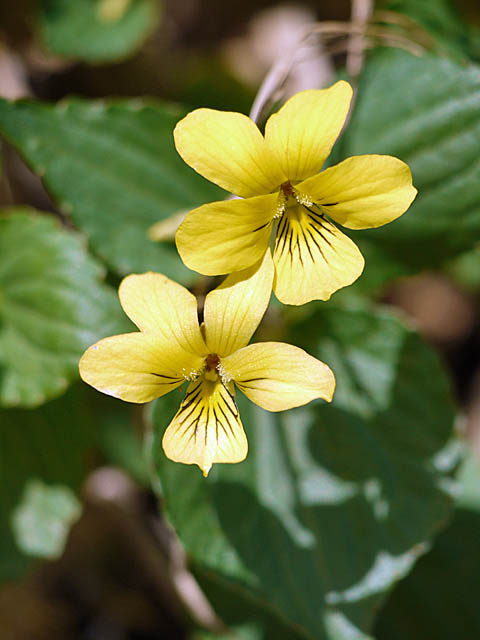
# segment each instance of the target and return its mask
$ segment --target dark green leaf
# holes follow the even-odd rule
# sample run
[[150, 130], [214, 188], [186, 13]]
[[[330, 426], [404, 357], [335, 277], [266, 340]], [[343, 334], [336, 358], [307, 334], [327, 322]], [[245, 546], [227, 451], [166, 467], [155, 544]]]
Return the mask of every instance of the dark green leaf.
[[[298, 628], [290, 624], [271, 609], [268, 603], [253, 598], [241, 588], [237, 588], [229, 581], [222, 578], [218, 574], [202, 570], [198, 565], [195, 569], [195, 576], [201, 587], [211, 603], [214, 603], [216, 613], [228, 629], [218, 640], [307, 640], [310, 636], [306, 635]], [[204, 631], [200, 631], [194, 636], [195, 640], [214, 640], [215, 636]]]
[[129, 3], [119, 2], [127, 5], [123, 13], [119, 11], [117, 16], [112, 12], [110, 16], [105, 0], [39, 0], [39, 27], [46, 47], [52, 52], [61, 56], [77, 58], [92, 62], [105, 62], [115, 60], [131, 53], [141, 45], [145, 39], [156, 27], [159, 15], [157, 0], [133, 0]]
[[376, 639], [381, 640], [423, 640], [428, 637], [437, 640], [449, 640], [456, 637], [477, 638], [480, 627], [480, 611], [478, 605], [478, 594], [480, 590], [480, 546], [480, 461], [476, 453], [469, 451], [457, 475], [458, 485], [458, 506], [451, 525], [438, 536], [431, 551], [420, 560], [410, 575], [397, 585], [379, 616], [376, 626]]
[[113, 333], [122, 333], [129, 325], [121, 309], [115, 293], [100, 282], [101, 271], [97, 263], [88, 256], [82, 238], [75, 233], [62, 229], [53, 217], [24, 209], [13, 209], [0, 212], [0, 404], [7, 406], [34, 406], [61, 394], [72, 380], [78, 376], [78, 360], [86, 348], [99, 339]]
[[405, 14], [426, 29], [434, 38], [442, 50], [461, 58], [469, 54], [470, 50], [470, 43], [468, 26], [463, 21], [457, 9], [451, 0], [388, 0], [384, 3], [385, 8]]
[[480, 290], [480, 251], [478, 247], [460, 255], [455, 259], [449, 262], [445, 265], [446, 271], [449, 276], [466, 289], [475, 292]]
[[87, 233], [94, 249], [121, 274], [150, 270], [159, 271], [178, 281], [192, 280], [193, 274], [184, 267], [173, 245], [154, 243], [147, 238], [147, 231], [154, 223], [175, 213], [223, 196], [219, 189], [199, 176], [182, 161], [174, 148], [172, 130], [183, 114], [178, 109], [157, 103], [145, 103], [137, 100], [106, 103], [75, 100], [54, 106], [26, 101], [14, 103], [0, 100], [0, 131], [22, 154], [35, 171], [40, 175], [64, 212], [71, 213], [74, 222]]
[[[478, 149], [480, 134], [480, 69], [476, 66], [462, 66], [448, 60], [428, 55], [418, 58], [401, 51], [381, 51], [367, 65], [359, 88], [357, 105], [343, 140], [342, 153], [346, 156], [369, 153], [391, 154], [399, 157], [411, 166], [414, 182], [420, 192], [409, 211], [396, 221], [381, 228], [351, 234], [357, 242], [379, 247], [384, 256], [389, 254], [395, 262], [408, 268], [429, 267], [471, 248], [480, 241], [480, 163]], [[373, 262], [367, 269], [376, 267]]]
[[478, 594], [480, 590], [480, 550], [479, 546], [480, 532], [480, 514], [463, 509], [458, 509], [451, 525], [439, 535], [432, 550], [420, 560], [410, 575], [396, 587], [377, 621], [375, 637], [379, 640], [423, 640], [430, 638], [437, 640], [451, 640], [455, 638], [477, 638], [480, 630], [480, 609], [478, 605]]
[[251, 444], [248, 459], [239, 465], [216, 465], [206, 481], [198, 469], [167, 461], [161, 448], [161, 436], [178, 405], [180, 393], [171, 393], [156, 402], [153, 417], [156, 433], [154, 455], [162, 486], [166, 510], [192, 560], [202, 569], [216, 574], [260, 602], [267, 602], [276, 614], [314, 638], [359, 638], [370, 629], [376, 608], [392, 584], [407, 572], [425, 548], [424, 542], [443, 524], [451, 509], [450, 488], [445, 474], [451, 466], [440, 454], [451, 436], [454, 414], [448, 382], [435, 354], [415, 334], [387, 313], [322, 308], [324, 312], [315, 314], [295, 328], [290, 340], [327, 362], [335, 372], [338, 386], [332, 406], [319, 401], [294, 411], [270, 414], [239, 398], [240, 412]]
[[100, 450], [105, 457], [109, 464], [115, 465], [128, 472], [135, 481], [147, 487], [150, 483], [149, 473], [144, 454], [140, 429], [136, 428], [135, 412], [139, 407], [98, 395], [96, 412], [102, 415], [102, 425], [97, 434], [97, 442]]
[[63, 397], [34, 410], [9, 409], [0, 411], [0, 581], [10, 580], [19, 577], [31, 561], [21, 551], [15, 540], [12, 516], [21, 501], [29, 482], [37, 478], [50, 485], [66, 485], [77, 491], [87, 469], [88, 454], [98, 426], [88, 407], [86, 388], [82, 385], [69, 390]]

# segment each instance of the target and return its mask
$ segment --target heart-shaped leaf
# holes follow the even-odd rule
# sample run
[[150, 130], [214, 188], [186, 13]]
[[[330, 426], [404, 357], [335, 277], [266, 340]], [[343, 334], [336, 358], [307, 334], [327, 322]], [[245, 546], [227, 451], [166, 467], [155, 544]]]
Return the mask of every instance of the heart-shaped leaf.
[[431, 55], [416, 57], [401, 51], [381, 51], [374, 55], [367, 65], [358, 90], [358, 99], [352, 118], [342, 140], [342, 155], [348, 156], [369, 153], [390, 154], [401, 158], [411, 167], [414, 183], [418, 190], [417, 198], [407, 212], [394, 222], [378, 229], [351, 233], [359, 244], [372, 245], [385, 256], [389, 255], [393, 261], [416, 269], [431, 266], [471, 248], [480, 241], [480, 163], [478, 151], [480, 136], [480, 67], [473, 65], [463, 65]]
[[86, 348], [102, 337], [127, 330], [130, 324], [122, 312], [116, 295], [113, 290], [100, 282], [102, 271], [99, 265], [87, 254], [83, 238], [76, 233], [62, 229], [54, 217], [25, 209], [12, 209], [0, 213], [0, 405], [32, 407], [61, 394], [72, 380], [78, 377], [78, 360]]
[[196, 565], [271, 607], [279, 616], [313, 638], [359, 638], [371, 628], [375, 610], [392, 584], [408, 571], [434, 532], [445, 522], [452, 505], [446, 474], [450, 467], [440, 455], [452, 433], [454, 413], [448, 382], [436, 355], [415, 334], [387, 312], [351, 311], [326, 307], [292, 330], [292, 341], [328, 363], [336, 374], [338, 387], [331, 407], [320, 401], [292, 411], [276, 414], [266, 412], [239, 397], [240, 412], [250, 443], [248, 459], [239, 465], [215, 465], [206, 481], [197, 469], [168, 461], [161, 448], [161, 437], [182, 396], [176, 391], [156, 401], [153, 415], [156, 437], [154, 457], [160, 477], [165, 507], [184, 545]]
[[159, 220], [208, 201], [225, 197], [219, 189], [198, 175], [184, 163], [174, 148], [172, 130], [183, 114], [179, 109], [158, 103], [129, 100], [106, 103], [77, 100], [51, 105], [27, 101], [12, 103], [0, 99], [0, 132], [19, 150], [36, 173], [41, 176], [64, 213], [70, 214], [77, 226], [86, 232], [94, 250], [122, 275], [150, 270], [159, 271], [178, 281], [192, 281], [193, 273], [184, 267], [173, 244], [155, 243], [147, 237], [148, 229]]

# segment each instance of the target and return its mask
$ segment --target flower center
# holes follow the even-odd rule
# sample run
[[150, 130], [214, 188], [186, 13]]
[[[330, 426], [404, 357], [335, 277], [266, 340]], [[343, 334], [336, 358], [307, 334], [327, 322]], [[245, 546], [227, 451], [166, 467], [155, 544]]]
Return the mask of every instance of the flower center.
[[286, 210], [296, 209], [300, 205], [308, 207], [313, 204], [310, 198], [304, 194], [300, 192], [292, 185], [290, 181], [286, 181], [280, 185], [279, 195], [276, 212], [274, 219], [282, 217]]
[[206, 369], [209, 370], [215, 369], [219, 366], [220, 360], [217, 354], [209, 354], [206, 359]]
[[210, 354], [206, 357], [205, 364], [205, 378], [209, 380], [213, 381], [217, 380], [218, 376], [218, 369], [220, 362], [220, 360], [217, 354]]
[[295, 197], [295, 192], [293, 187], [289, 181], [285, 181], [280, 187], [284, 195], [287, 199], [290, 197]]

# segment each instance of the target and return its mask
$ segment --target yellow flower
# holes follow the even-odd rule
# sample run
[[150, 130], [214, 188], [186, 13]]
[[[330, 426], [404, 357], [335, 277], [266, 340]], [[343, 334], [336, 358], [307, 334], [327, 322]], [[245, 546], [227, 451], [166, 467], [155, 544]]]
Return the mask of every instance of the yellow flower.
[[381, 155], [354, 156], [319, 173], [343, 125], [349, 109], [352, 91], [348, 83], [340, 81], [328, 89], [303, 91], [290, 98], [280, 110], [268, 119], [264, 137], [252, 120], [243, 114], [203, 109], [194, 110], [178, 123], [174, 133], [176, 148], [186, 163], [206, 178], [243, 199], [215, 202], [199, 207], [188, 214], [176, 233], [177, 247], [184, 263], [192, 269], [207, 275], [217, 275], [239, 271], [257, 262], [268, 250], [272, 230], [276, 236], [273, 257], [275, 268], [274, 292], [282, 303], [300, 305], [315, 299], [326, 300], [338, 289], [354, 282], [363, 271], [364, 259], [356, 245], [333, 224], [331, 220], [351, 229], [374, 228], [390, 222], [406, 211], [416, 194], [408, 166], [397, 158]]
[[204, 324], [199, 325], [196, 299], [188, 290], [161, 274], [151, 273], [127, 276], [120, 285], [119, 294], [122, 308], [141, 331], [107, 338], [91, 346], [82, 357], [79, 367], [82, 379], [100, 391], [127, 401], [139, 403], [150, 401], [163, 395], [189, 381], [185, 398], [163, 437], [163, 445], [166, 455], [174, 461], [198, 465], [206, 476], [214, 462], [234, 463], [243, 460], [247, 453], [247, 442], [235, 401], [234, 383], [253, 402], [270, 411], [281, 411], [302, 405], [316, 398], [332, 399], [336, 381], [329, 367], [297, 347], [282, 343], [270, 342], [247, 345], [261, 320], [270, 300], [274, 270], [271, 255], [267, 252], [261, 262], [246, 270], [230, 275], [221, 285], [206, 296], [204, 308]]

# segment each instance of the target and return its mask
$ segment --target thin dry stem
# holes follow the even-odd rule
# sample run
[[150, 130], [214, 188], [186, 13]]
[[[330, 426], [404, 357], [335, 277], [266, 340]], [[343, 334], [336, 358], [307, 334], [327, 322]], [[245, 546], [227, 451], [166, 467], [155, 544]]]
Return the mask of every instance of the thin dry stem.
[[351, 18], [352, 24], [358, 27], [358, 33], [355, 32], [351, 34], [348, 44], [346, 66], [347, 72], [351, 78], [357, 78], [360, 73], [363, 66], [364, 58], [364, 39], [366, 26], [371, 16], [373, 8], [372, 0], [352, 0]]
[[[386, 26], [373, 23], [373, 19], [385, 21], [391, 18], [390, 12], [377, 12], [370, 17], [371, 21], [366, 23], [333, 21], [314, 24], [307, 28], [294, 47], [290, 49], [276, 61], [267, 74], [256, 96], [249, 116], [257, 123], [261, 123], [277, 100], [281, 99], [285, 84], [294, 66], [312, 38], [319, 36], [326, 46], [325, 50], [328, 55], [334, 55], [345, 51], [350, 54], [350, 68], [346, 68], [351, 75], [358, 75], [363, 64], [363, 52], [360, 58], [357, 54], [357, 49], [352, 53], [352, 39], [357, 47], [362, 43], [362, 51], [379, 45], [404, 49], [413, 55], [419, 56], [433, 46], [433, 42], [422, 28], [408, 19], [400, 19], [396, 21], [400, 25], [408, 25], [410, 31], [414, 32], [415, 38], [412, 37], [413, 33], [407, 35], [397, 32]], [[362, 13], [361, 18], [365, 16], [369, 8], [365, 2], [361, 6]], [[339, 38], [349, 39], [342, 43], [332, 43]], [[357, 5], [357, 11], [360, 16], [360, 9]]]

